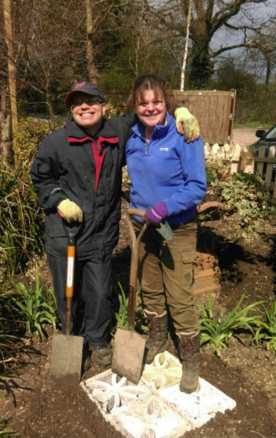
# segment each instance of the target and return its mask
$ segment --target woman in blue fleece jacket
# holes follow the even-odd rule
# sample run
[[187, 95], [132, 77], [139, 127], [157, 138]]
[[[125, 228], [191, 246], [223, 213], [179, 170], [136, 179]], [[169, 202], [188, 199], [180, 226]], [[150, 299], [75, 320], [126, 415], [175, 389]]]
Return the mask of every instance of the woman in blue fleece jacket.
[[[187, 393], [197, 391], [199, 384], [200, 350], [199, 345], [200, 336], [193, 294], [193, 267], [196, 256], [197, 224], [197, 206], [203, 199], [207, 191], [205, 167], [204, 146], [201, 137], [193, 143], [187, 143], [177, 130], [175, 120], [167, 111], [166, 88], [164, 81], [154, 75], [144, 75], [136, 79], [133, 89], [133, 104], [139, 121], [132, 129], [132, 134], [127, 142], [126, 151], [127, 168], [131, 180], [130, 195], [131, 207], [146, 210], [143, 217], [135, 217], [134, 224], [137, 233], [145, 221], [150, 224], [141, 241], [139, 255], [139, 278], [143, 303], [149, 327], [149, 335], [146, 345], [147, 351], [146, 362], [151, 364], [156, 354], [166, 350], [168, 335], [168, 311], [171, 317], [179, 343], [180, 356], [183, 364], [180, 390]], [[155, 229], [163, 219], [167, 220], [174, 232], [175, 239], [173, 243], [164, 240]]]

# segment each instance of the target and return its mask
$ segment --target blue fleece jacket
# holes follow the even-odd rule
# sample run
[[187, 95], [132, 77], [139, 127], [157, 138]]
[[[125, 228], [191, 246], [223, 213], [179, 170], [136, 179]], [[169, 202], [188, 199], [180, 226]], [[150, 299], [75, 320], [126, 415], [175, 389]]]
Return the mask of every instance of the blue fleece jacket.
[[126, 145], [126, 157], [127, 169], [131, 180], [130, 195], [131, 207], [142, 209], [146, 209], [153, 206], [162, 201], [166, 204], [168, 212], [167, 222], [172, 225], [187, 223], [196, 215], [197, 206], [203, 199], [207, 192], [205, 165], [204, 147], [202, 138], [190, 143], [186, 143], [183, 136], [177, 132], [175, 119], [167, 113], [167, 125], [156, 125], [149, 144], [145, 142], [144, 125], [140, 121], [132, 128], [133, 132]]

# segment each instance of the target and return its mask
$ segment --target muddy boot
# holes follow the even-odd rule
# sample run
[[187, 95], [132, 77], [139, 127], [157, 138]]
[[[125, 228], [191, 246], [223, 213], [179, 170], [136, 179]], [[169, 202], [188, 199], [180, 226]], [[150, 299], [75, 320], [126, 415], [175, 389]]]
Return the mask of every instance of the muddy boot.
[[197, 332], [187, 333], [182, 332], [177, 334], [179, 340], [179, 344], [180, 356], [182, 360], [182, 375], [180, 383], [180, 391], [190, 394], [198, 389], [199, 385], [200, 356], [200, 334], [197, 330]]
[[90, 345], [89, 348], [91, 350], [92, 354], [92, 362], [94, 362], [98, 365], [107, 366], [111, 365], [112, 361], [112, 349], [109, 343], [105, 341], [104, 341], [99, 344], [95, 345]]
[[82, 374], [87, 371], [91, 368], [91, 352], [88, 346], [86, 345], [84, 345], [83, 350], [82, 362], [81, 371]]
[[145, 310], [145, 314], [148, 324], [149, 330], [149, 334], [148, 338], [146, 342], [146, 363], [148, 364], [152, 362], [156, 354], [163, 352], [167, 349], [168, 329], [168, 319], [166, 310], [163, 314], [158, 316], [157, 313]]

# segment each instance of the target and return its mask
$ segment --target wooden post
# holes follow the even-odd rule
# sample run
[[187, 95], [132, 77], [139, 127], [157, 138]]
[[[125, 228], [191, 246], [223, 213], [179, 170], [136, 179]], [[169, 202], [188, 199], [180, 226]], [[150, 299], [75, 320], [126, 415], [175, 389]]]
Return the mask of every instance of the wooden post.
[[248, 173], [254, 173], [254, 157], [252, 152], [248, 151], [242, 151], [241, 154], [240, 167], [239, 171], [241, 172]]

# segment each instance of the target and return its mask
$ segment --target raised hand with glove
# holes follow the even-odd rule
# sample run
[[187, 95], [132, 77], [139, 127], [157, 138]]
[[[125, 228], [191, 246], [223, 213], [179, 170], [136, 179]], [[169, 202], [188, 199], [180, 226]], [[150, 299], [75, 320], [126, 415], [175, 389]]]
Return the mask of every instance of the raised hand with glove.
[[187, 108], [183, 107], [180, 107], [175, 110], [174, 114], [176, 119], [176, 125], [178, 132], [184, 136], [186, 142], [189, 143], [193, 141], [198, 139], [200, 134], [200, 130], [198, 122], [196, 118], [191, 114]]
[[83, 213], [80, 207], [74, 202], [69, 199], [64, 199], [66, 200], [61, 201], [57, 208], [57, 210], [60, 216], [67, 222], [82, 222], [83, 220]]
[[147, 222], [153, 224], [158, 224], [168, 215], [168, 211], [166, 206], [164, 202], [160, 202], [153, 207], [148, 209], [145, 213], [145, 214], [142, 218], [142, 222]]

